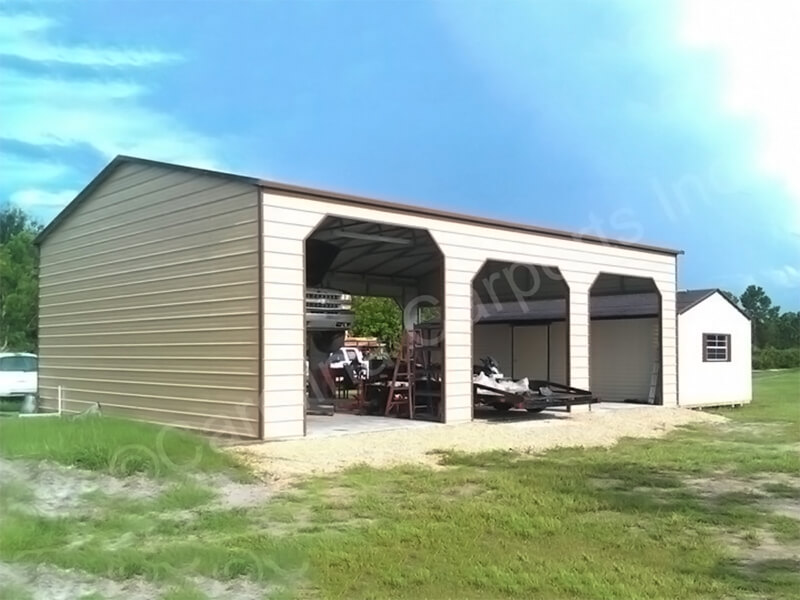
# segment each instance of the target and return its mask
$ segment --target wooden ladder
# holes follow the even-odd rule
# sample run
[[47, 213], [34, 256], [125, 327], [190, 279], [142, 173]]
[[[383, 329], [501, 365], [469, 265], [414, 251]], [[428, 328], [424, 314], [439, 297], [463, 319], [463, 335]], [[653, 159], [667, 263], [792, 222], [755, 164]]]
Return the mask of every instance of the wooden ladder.
[[395, 410], [398, 417], [406, 412], [412, 420], [414, 416], [414, 391], [415, 347], [415, 333], [406, 331], [402, 337], [398, 355], [395, 364], [392, 379], [389, 386], [385, 412], [385, 416], [390, 416]]
[[661, 364], [660, 341], [660, 324], [656, 323], [654, 330], [652, 346], [654, 355], [653, 360], [648, 398], [648, 404], [656, 404], [658, 399], [659, 384], [661, 379]]

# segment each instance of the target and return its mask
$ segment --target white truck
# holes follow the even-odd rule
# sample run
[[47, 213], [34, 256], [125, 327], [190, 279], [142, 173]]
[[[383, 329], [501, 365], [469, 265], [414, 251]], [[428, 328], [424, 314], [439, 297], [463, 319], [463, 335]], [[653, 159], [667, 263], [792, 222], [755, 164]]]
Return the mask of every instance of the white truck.
[[343, 369], [348, 366], [353, 366], [353, 361], [363, 369], [363, 374], [366, 378], [369, 374], [369, 362], [358, 348], [350, 347], [343, 347], [331, 353], [327, 361], [329, 367], [335, 369]]
[[0, 398], [9, 397], [21, 398], [28, 395], [35, 395], [38, 390], [38, 366], [36, 354], [25, 353], [0, 352]]

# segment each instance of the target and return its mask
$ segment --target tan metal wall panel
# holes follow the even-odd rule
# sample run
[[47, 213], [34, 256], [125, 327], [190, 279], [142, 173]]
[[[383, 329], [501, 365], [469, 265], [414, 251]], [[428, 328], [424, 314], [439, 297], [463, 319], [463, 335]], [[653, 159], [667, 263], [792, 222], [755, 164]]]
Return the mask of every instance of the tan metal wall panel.
[[110, 262], [126, 254], [137, 256], [145, 253], [150, 246], [154, 247], [154, 251], [178, 250], [199, 245], [208, 240], [209, 234], [213, 234], [224, 228], [229, 239], [236, 239], [252, 235], [256, 224], [251, 218], [251, 209], [235, 211], [248, 217], [231, 224], [231, 214], [223, 214], [205, 218], [199, 221], [170, 227], [160, 227], [150, 230], [138, 231], [124, 238], [116, 237], [103, 243], [86, 244], [53, 254], [52, 260], [47, 267], [57, 271], [64, 263], [73, 265], [75, 259], [94, 264], [101, 264]]
[[250, 265], [241, 265], [226, 269], [218, 269], [167, 277], [145, 277], [134, 280], [130, 278], [117, 283], [110, 283], [108, 279], [68, 285], [50, 286], [46, 297], [47, 303], [42, 306], [70, 302], [82, 302], [104, 297], [133, 297], [146, 294], [164, 294], [176, 291], [183, 293], [204, 290], [209, 293], [216, 288], [242, 284], [255, 285], [251, 280]]
[[71, 281], [57, 284], [51, 283], [48, 276], [41, 280], [40, 288], [49, 292], [48, 288], [58, 287], [58, 291], [66, 292], [90, 287], [94, 288], [124, 284], [130, 285], [140, 281], [148, 282], [153, 280], [166, 281], [182, 279], [188, 276], [200, 274], [213, 276], [233, 270], [254, 269], [257, 264], [255, 255], [240, 255], [214, 259], [204, 259], [200, 257], [196, 259], [173, 265], [152, 267], [148, 266], [138, 266], [130, 270], [100, 277], [87, 273]]
[[[64, 355], [68, 358], [76, 357], [89, 358], [123, 357], [127, 360], [155, 357], [161, 360], [169, 360], [174, 357], [182, 360], [196, 357], [207, 360], [253, 359], [253, 348], [258, 342], [225, 342], [217, 341], [200, 343], [196, 342], [159, 342], [157, 352], [152, 349], [157, 339], [152, 339], [148, 342], [126, 343], [117, 340], [85, 344], [83, 340], [76, 340], [66, 344], [49, 343], [40, 346], [41, 350], [46, 350], [54, 360]], [[212, 357], [209, 346], [216, 348], [217, 355]]]
[[114, 319], [107, 316], [101, 319], [90, 313], [86, 315], [84, 320], [78, 323], [66, 323], [52, 324], [42, 321], [40, 327], [40, 341], [42, 332], [60, 337], [68, 335], [83, 336], [94, 333], [106, 333], [114, 335], [132, 333], [161, 333], [165, 336], [173, 331], [179, 332], [216, 330], [230, 328], [242, 331], [241, 339], [257, 339], [257, 327], [249, 325], [254, 312], [246, 314], [236, 313], [226, 315], [215, 308], [208, 310], [205, 314], [192, 316], [176, 315], [159, 318], [153, 318], [145, 312], [139, 316], [122, 319]]
[[43, 241], [40, 256], [40, 394], [45, 406], [55, 408], [59, 385], [67, 412], [80, 411], [98, 401], [106, 413], [167, 425], [251, 437], [259, 436], [259, 350], [258, 195], [255, 187], [211, 176], [199, 176], [156, 166], [122, 165]]
[[103, 385], [102, 391], [97, 391], [95, 383], [83, 382], [72, 382], [71, 386], [62, 385], [66, 383], [57, 378], [42, 378], [40, 382], [40, 391], [48, 401], [48, 406], [55, 407], [58, 385], [62, 386], [65, 394], [73, 398], [92, 398], [91, 394], [98, 394], [98, 398], [104, 396], [110, 401], [118, 402], [117, 397], [130, 398], [152, 398], [179, 401], [191, 406], [194, 402], [231, 404], [251, 406], [251, 402], [228, 389], [207, 387], [203, 391], [202, 397], [198, 397], [197, 389], [191, 386], [171, 385], [162, 384], [155, 389], [149, 389], [143, 386], [133, 389], [129, 384], [121, 382], [114, 382]]
[[[263, 230], [264, 267], [265, 335], [276, 335], [284, 343], [303, 344], [302, 328], [283, 329], [282, 313], [298, 314], [302, 307], [303, 240], [326, 215], [345, 215], [349, 218], [420, 228], [429, 231], [444, 255], [445, 361], [445, 420], [452, 423], [470, 419], [472, 412], [471, 358], [473, 330], [470, 315], [472, 303], [472, 280], [486, 260], [508, 261], [513, 263], [551, 265], [560, 269], [570, 288], [570, 328], [559, 333], [564, 345], [558, 351], [564, 362], [551, 365], [551, 374], [578, 387], [589, 387], [589, 288], [600, 272], [653, 278], [662, 298], [662, 324], [664, 335], [662, 366], [664, 404], [676, 404], [675, 382], [677, 377], [674, 333], [676, 273], [676, 256], [646, 249], [584, 242], [579, 234], [573, 239], [457, 221], [437, 216], [428, 216], [298, 194], [288, 195], [265, 190], [262, 196], [264, 225]], [[293, 411], [281, 410], [281, 420], [265, 422], [266, 436], [276, 438], [302, 435], [304, 384], [298, 379], [282, 383], [281, 398], [291, 393]], [[283, 361], [284, 357], [265, 338], [264, 362]], [[276, 269], [287, 267], [287, 279], [275, 282]], [[303, 356], [297, 356], [295, 372], [303, 365]], [[273, 400], [268, 395], [264, 409], [268, 410]], [[264, 381], [266, 387], [275, 384], [272, 378]]]
[[[162, 306], [180, 303], [225, 301], [234, 298], [252, 298], [258, 295], [258, 286], [251, 282], [225, 284], [211, 284], [207, 286], [196, 286], [173, 290], [156, 285], [150, 287], [163, 288], [152, 291], [138, 291], [126, 294], [110, 290], [97, 290], [92, 293], [79, 293], [71, 298], [66, 298], [63, 294], [40, 306], [40, 315], [45, 316], [67, 314], [84, 311], [84, 307], [96, 311], [109, 311], [146, 305], [153, 306]], [[202, 291], [205, 300], [186, 300], [198, 291]], [[137, 290], [141, 289], [145, 286], [136, 286]]]

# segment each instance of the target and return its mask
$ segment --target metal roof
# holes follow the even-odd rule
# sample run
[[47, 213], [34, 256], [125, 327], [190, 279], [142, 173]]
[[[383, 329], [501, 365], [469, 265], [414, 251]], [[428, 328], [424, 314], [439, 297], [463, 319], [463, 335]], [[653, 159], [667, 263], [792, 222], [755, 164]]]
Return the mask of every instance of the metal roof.
[[309, 237], [327, 242], [337, 247], [339, 251], [328, 269], [332, 273], [353, 275], [358, 277], [373, 276], [413, 280], [435, 271], [441, 267], [441, 252], [428, 231], [416, 228], [369, 222], [328, 215]]
[[675, 256], [684, 253], [679, 250], [624, 241], [560, 230], [451, 212], [419, 206], [390, 202], [375, 199], [266, 180], [226, 172], [205, 169], [128, 156], [120, 155], [113, 159], [42, 231], [36, 238], [36, 243], [41, 244], [81, 203], [88, 196], [121, 164], [138, 164], [185, 171], [202, 175], [221, 177], [260, 187], [265, 190], [290, 195], [316, 198], [324, 201], [363, 206], [407, 214], [412, 214], [425, 217], [504, 229], [615, 247], [633, 249]]

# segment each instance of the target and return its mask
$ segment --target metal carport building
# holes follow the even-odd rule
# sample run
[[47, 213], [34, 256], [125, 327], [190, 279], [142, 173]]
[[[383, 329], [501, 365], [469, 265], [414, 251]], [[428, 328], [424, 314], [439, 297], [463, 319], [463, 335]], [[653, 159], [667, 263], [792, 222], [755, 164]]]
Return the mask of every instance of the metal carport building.
[[305, 240], [313, 236], [340, 244], [342, 251], [325, 284], [353, 293], [393, 296], [405, 305], [423, 297], [442, 308], [443, 325], [444, 421], [452, 424], [472, 419], [473, 323], [476, 305], [474, 281], [487, 261], [507, 265], [487, 279], [500, 304], [535, 292], [528, 283], [523, 290], [513, 279], [519, 270], [529, 278], [557, 273], [558, 287], [540, 278], [535, 293], [561, 293], [564, 313], [564, 372], [570, 385], [590, 389], [590, 296], [654, 293], [659, 297], [658, 326], [659, 402], [677, 405], [675, 304], [677, 251], [282, 184], [247, 177], [122, 156], [113, 160], [40, 235], [40, 394], [45, 407], [54, 408], [59, 387], [66, 412], [79, 411], [96, 401], [108, 412], [153, 422], [261, 439], [296, 437], [305, 433]]

